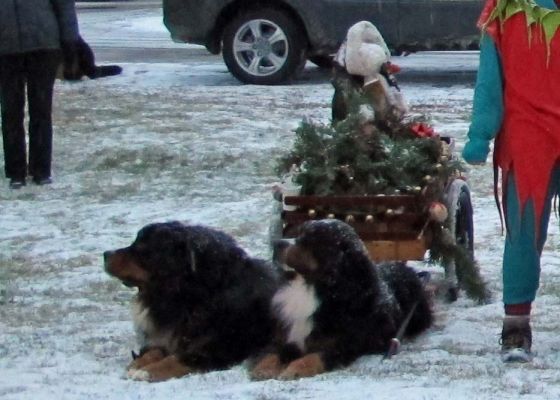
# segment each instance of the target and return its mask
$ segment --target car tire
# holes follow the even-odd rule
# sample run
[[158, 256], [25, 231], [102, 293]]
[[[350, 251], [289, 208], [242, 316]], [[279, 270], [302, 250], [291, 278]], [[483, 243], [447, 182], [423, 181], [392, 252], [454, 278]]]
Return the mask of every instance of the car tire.
[[223, 59], [230, 72], [239, 80], [245, 83], [269, 85], [279, 84], [294, 78], [306, 61], [305, 55], [307, 44], [307, 39], [299, 25], [286, 13], [272, 8], [262, 8], [247, 11], [237, 16], [224, 29], [222, 44]]

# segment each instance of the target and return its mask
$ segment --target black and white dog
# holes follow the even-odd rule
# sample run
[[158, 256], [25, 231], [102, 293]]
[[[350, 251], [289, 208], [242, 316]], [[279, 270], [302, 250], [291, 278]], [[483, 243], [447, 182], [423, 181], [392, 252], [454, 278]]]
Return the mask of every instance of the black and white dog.
[[290, 379], [312, 376], [339, 367], [347, 365], [364, 354], [387, 352], [400, 327], [406, 325], [403, 337], [412, 337], [431, 327], [433, 317], [428, 297], [416, 272], [402, 263], [376, 265], [372, 263], [362, 242], [351, 226], [339, 220], [321, 220], [304, 223], [294, 245], [282, 241], [277, 252], [277, 259], [286, 267], [285, 280], [272, 299], [272, 307], [279, 325], [275, 342], [270, 351], [259, 360], [251, 370], [253, 379]]

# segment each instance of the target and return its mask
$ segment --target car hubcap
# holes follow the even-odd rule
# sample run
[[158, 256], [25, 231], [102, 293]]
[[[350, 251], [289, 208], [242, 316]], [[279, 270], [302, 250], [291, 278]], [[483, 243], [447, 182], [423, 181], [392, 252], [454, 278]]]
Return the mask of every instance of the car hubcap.
[[280, 70], [286, 62], [288, 55], [289, 46], [287, 37], [281, 28], [276, 24], [270, 21], [258, 19], [249, 21], [241, 26], [234, 37], [233, 48], [234, 56], [239, 66], [248, 73], [255, 76], [265, 76], [270, 75]]

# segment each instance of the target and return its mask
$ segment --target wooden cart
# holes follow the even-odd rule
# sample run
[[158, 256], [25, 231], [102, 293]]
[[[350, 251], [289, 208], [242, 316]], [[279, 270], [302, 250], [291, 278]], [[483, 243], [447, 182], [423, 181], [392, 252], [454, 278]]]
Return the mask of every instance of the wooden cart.
[[[300, 225], [309, 220], [335, 218], [344, 221], [353, 227], [363, 241], [373, 262], [424, 260], [431, 243], [430, 230], [426, 228], [429, 216], [425, 202], [421, 195], [377, 195], [355, 196], [308, 196], [285, 196], [280, 214], [280, 224], [277, 224], [276, 232], [271, 232], [273, 239], [297, 237]], [[469, 188], [466, 181], [459, 177], [446, 184], [443, 201], [448, 209], [448, 216], [444, 224], [450, 231], [455, 242], [467, 249], [473, 259], [473, 213]], [[449, 289], [448, 296], [450, 300], [456, 299], [458, 288], [457, 274], [454, 263], [444, 266]]]

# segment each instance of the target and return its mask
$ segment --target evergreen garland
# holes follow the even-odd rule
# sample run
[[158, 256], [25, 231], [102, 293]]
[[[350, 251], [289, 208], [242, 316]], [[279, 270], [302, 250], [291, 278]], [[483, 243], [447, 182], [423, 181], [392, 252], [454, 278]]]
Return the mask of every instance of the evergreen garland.
[[[364, 122], [363, 101], [359, 97], [354, 100], [354, 106], [347, 118], [332, 125], [320, 124], [304, 120], [296, 130], [293, 149], [279, 161], [278, 172], [282, 174], [288, 172], [293, 164], [300, 166], [294, 182], [301, 186], [301, 195], [318, 195], [417, 194], [420, 187], [430, 183], [447, 182], [451, 177], [465, 169], [460, 162], [453, 159], [446, 159], [442, 151], [442, 140], [437, 136], [419, 138], [412, 127], [426, 125], [426, 119], [420, 116], [401, 121], [391, 121], [380, 126], [371, 122]], [[444, 184], [431, 186], [426, 201], [437, 201], [443, 196]]]

